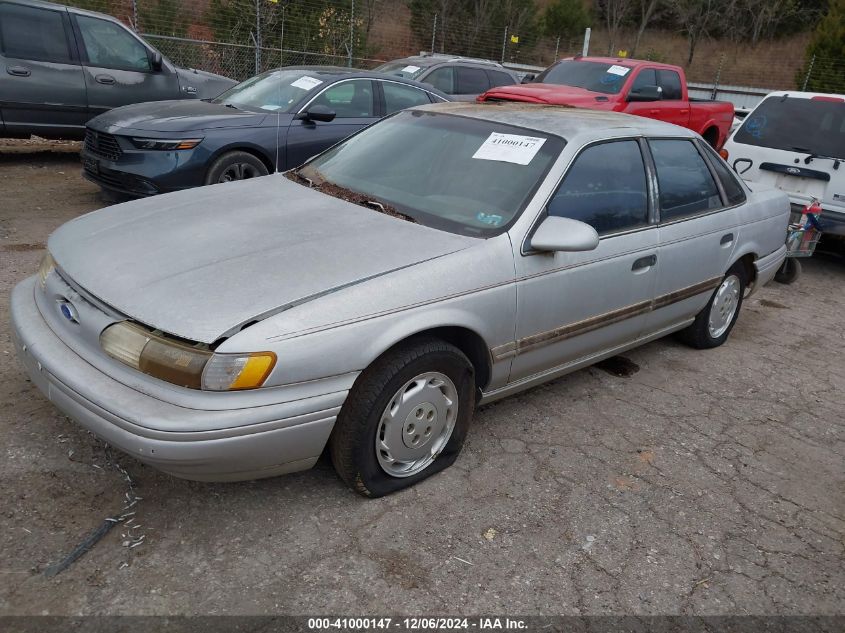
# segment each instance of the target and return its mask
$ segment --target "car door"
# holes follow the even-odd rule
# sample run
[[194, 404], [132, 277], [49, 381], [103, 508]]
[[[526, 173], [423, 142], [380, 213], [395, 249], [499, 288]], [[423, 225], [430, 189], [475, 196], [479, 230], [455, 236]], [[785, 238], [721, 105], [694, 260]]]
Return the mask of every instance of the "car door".
[[648, 184], [641, 143], [638, 139], [622, 139], [589, 145], [580, 151], [547, 206], [546, 213], [583, 221], [593, 226], [601, 237], [596, 250], [585, 252], [526, 252], [516, 243], [517, 313], [516, 341], [510, 379], [515, 381], [613, 349], [637, 339], [644, 332], [646, 315], [654, 293], [657, 267], [657, 229], [651, 220], [653, 203]]
[[662, 99], [659, 103], [660, 112], [655, 118], [684, 127], [688, 126], [690, 118], [690, 107], [689, 102], [683, 100], [683, 90], [680, 76], [677, 71], [665, 69], [657, 69], [656, 72], [658, 85], [662, 92]]
[[318, 122], [305, 119], [297, 119], [292, 122], [287, 135], [286, 148], [287, 167], [292, 168], [297, 166], [343, 139], [378, 120], [377, 100], [373, 83], [370, 79], [346, 79], [332, 84], [310, 100], [299, 112], [303, 112], [315, 105], [323, 105], [336, 113], [334, 120], [327, 122]]
[[122, 25], [114, 21], [81, 14], [72, 14], [79, 44], [88, 96], [89, 112], [92, 117], [115, 107], [141, 102], [176, 99], [180, 98], [178, 75], [165, 64], [158, 71], [152, 67], [151, 51], [141, 40]]
[[456, 66], [456, 91], [454, 95], [455, 100], [460, 101], [474, 101], [476, 97], [490, 89], [491, 85], [486, 72], [481, 68], [466, 66]]
[[739, 228], [737, 206], [746, 198], [740, 186], [732, 200], [727, 199], [698, 142], [688, 138], [676, 139], [649, 139], [648, 144], [655, 166], [659, 207], [659, 259], [655, 309], [648, 321], [648, 331], [657, 331], [674, 326], [694, 316], [702, 309], [730, 266]]
[[0, 117], [5, 122], [6, 134], [27, 136], [32, 133], [48, 136], [81, 136], [87, 119], [86, 88], [67, 12], [64, 8], [37, 7], [12, 3], [0, 2], [0, 89]]

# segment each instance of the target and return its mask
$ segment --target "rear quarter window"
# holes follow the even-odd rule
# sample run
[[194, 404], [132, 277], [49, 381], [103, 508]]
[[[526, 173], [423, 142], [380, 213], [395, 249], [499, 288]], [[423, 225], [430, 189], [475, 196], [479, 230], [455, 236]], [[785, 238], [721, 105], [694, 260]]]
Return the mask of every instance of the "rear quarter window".
[[746, 195], [745, 190], [734, 172], [714, 150], [705, 142], [700, 145], [708, 155], [710, 161], [714, 168], [726, 195], [728, 204], [731, 206], [739, 204], [746, 200]]

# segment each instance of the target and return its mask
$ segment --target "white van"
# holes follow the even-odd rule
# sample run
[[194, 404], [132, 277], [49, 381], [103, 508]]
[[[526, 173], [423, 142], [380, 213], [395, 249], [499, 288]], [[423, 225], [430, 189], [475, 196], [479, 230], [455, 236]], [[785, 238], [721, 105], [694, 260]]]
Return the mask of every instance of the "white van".
[[825, 233], [845, 237], [845, 95], [781, 91], [771, 93], [750, 113], [729, 139], [724, 147], [728, 154], [727, 161], [747, 182], [780, 189], [788, 195], [795, 211], [802, 209], [815, 198], [821, 202], [822, 210], [821, 223]]

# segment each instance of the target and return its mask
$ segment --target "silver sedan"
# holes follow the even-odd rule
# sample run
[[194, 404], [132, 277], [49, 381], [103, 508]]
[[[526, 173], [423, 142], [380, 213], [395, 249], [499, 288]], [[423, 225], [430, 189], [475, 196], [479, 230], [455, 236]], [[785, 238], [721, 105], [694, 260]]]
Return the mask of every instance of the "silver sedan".
[[136, 201], [85, 215], [62, 226], [51, 236], [40, 272], [17, 286], [12, 295], [13, 329], [20, 358], [35, 383], [60, 410], [109, 443], [172, 475], [197, 480], [243, 480], [308, 469], [327, 447], [340, 477], [361, 495], [380, 496], [411, 485], [453, 464], [464, 443], [474, 408], [676, 331], [696, 348], [714, 348], [727, 340], [747, 292], [771, 280], [783, 259], [789, 204], [784, 194], [774, 191], [752, 192], [699, 137], [677, 126], [619, 114], [518, 104], [443, 104], [406, 111], [376, 124], [319, 155], [294, 172]]

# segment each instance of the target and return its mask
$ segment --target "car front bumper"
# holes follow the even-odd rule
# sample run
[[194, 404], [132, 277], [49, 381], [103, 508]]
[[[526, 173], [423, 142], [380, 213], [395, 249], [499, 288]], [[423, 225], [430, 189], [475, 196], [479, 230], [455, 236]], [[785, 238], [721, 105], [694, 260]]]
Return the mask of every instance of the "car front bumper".
[[[284, 388], [285, 401], [276, 404], [231, 410], [188, 408], [165, 402], [131, 388], [95, 368], [72, 350], [55, 334], [41, 315], [34, 298], [36, 278], [32, 277], [15, 286], [11, 300], [12, 337], [18, 355], [33, 382], [59, 410], [103, 440], [141, 461], [176, 477], [205, 481], [235, 481], [261, 478], [310, 468], [319, 458], [349, 389], [297, 398], [295, 389]], [[174, 427], [174, 419], [180, 431], [161, 430]], [[210, 399], [219, 394], [207, 393]], [[313, 383], [308, 392], [313, 395]]]

